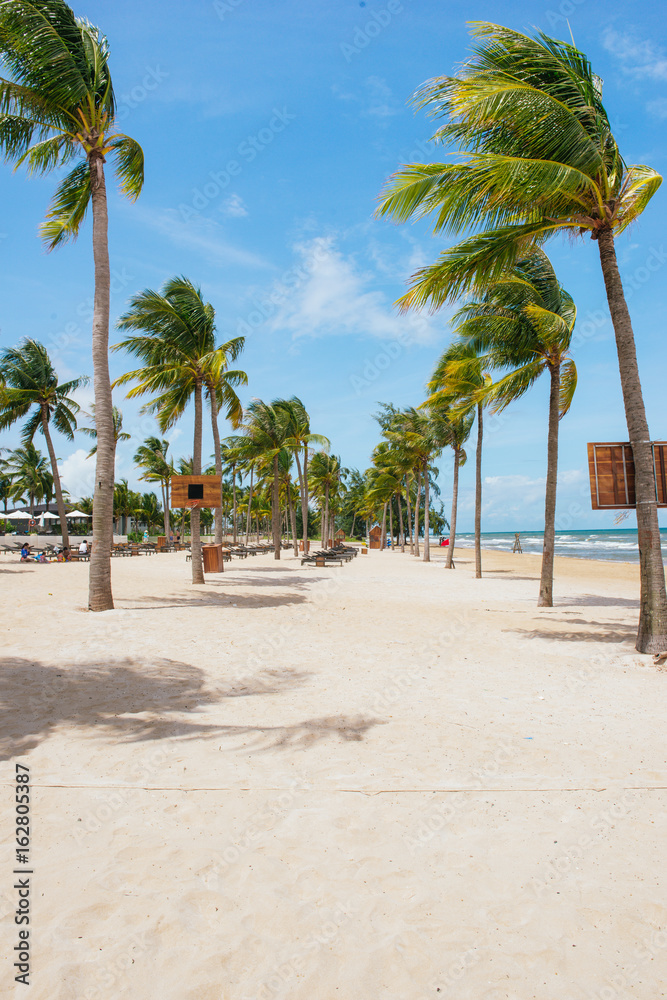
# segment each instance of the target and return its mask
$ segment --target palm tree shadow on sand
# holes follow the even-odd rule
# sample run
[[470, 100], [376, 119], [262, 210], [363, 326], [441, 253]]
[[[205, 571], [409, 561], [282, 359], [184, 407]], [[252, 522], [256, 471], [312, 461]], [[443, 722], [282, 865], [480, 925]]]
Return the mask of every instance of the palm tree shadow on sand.
[[296, 688], [307, 680], [306, 672], [268, 670], [236, 680], [225, 681], [211, 688], [202, 669], [169, 659], [154, 659], [148, 663], [128, 658], [115, 662], [91, 662], [68, 667], [48, 665], [22, 658], [1, 658], [0, 663], [0, 760], [7, 760], [31, 751], [58, 729], [69, 727], [125, 743], [173, 739], [218, 738], [234, 741], [229, 750], [266, 751], [289, 747], [308, 748], [325, 739], [362, 740], [367, 731], [382, 720], [362, 717], [336, 716], [306, 720], [286, 726], [260, 725], [238, 726], [199, 722], [183, 717], [184, 713], [195, 713], [228, 699], [279, 694]]

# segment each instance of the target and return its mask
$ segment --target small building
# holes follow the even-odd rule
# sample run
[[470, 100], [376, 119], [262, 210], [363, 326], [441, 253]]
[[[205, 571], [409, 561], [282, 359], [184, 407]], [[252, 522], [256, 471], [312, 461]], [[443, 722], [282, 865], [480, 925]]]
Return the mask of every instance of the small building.
[[378, 524], [369, 530], [369, 545], [370, 549], [381, 549], [382, 545], [382, 529]]

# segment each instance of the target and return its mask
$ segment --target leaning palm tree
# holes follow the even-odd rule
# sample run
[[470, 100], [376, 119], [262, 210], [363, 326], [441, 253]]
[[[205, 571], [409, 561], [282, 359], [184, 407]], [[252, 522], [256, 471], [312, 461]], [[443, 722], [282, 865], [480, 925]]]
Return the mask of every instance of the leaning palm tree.
[[641, 595], [637, 650], [654, 653], [667, 647], [667, 596], [660, 543], [653, 457], [638, 368], [634, 335], [617, 263], [614, 239], [639, 218], [663, 180], [650, 166], [627, 166], [617, 145], [602, 99], [602, 84], [585, 55], [572, 45], [540, 34], [535, 39], [498, 25], [479, 23], [472, 29], [479, 43], [458, 77], [442, 77], [427, 83], [416, 99], [444, 122], [433, 137], [437, 142], [458, 144], [466, 158], [452, 164], [414, 164], [403, 169], [391, 181], [383, 197], [381, 211], [401, 221], [433, 213], [437, 232], [460, 233], [471, 227], [478, 231], [444, 252], [436, 263], [417, 272], [402, 305], [406, 308], [427, 305], [434, 309], [470, 290], [480, 291], [524, 256], [528, 242], [540, 243], [558, 232], [574, 236], [588, 233], [597, 244], [615, 336], [627, 426], [635, 464]]
[[[140, 359], [145, 366], [122, 375], [113, 385], [138, 382], [128, 393], [128, 398], [152, 394], [154, 398], [141, 411], [155, 414], [161, 431], [166, 432], [182, 415], [192, 397], [194, 401], [194, 426], [193, 475], [202, 475], [202, 434], [203, 394], [209, 382], [217, 384], [228, 362], [223, 348], [215, 346], [215, 314], [212, 306], [203, 300], [200, 289], [185, 277], [175, 277], [166, 282], [161, 292], [146, 290], [130, 300], [130, 308], [118, 321], [118, 328], [130, 334], [111, 350], [126, 350]], [[193, 584], [205, 583], [201, 556], [200, 511], [193, 507], [190, 520]], [[244, 374], [227, 372], [228, 376]]]
[[576, 317], [576, 308], [572, 299], [559, 283], [548, 258], [540, 249], [534, 249], [530, 255], [519, 262], [507, 275], [488, 285], [485, 294], [461, 308], [453, 320], [458, 334], [480, 358], [480, 363], [493, 369], [509, 369], [508, 373], [496, 382], [481, 388], [475, 398], [491, 403], [495, 412], [499, 412], [526, 392], [543, 373], [548, 373], [550, 383], [544, 541], [538, 606], [552, 607], [553, 601], [553, 570], [558, 457], [558, 440], [559, 422], [570, 407], [577, 382], [576, 366], [569, 353]]
[[92, 235], [95, 279], [92, 348], [98, 438], [93, 523], [95, 542], [91, 555], [89, 577], [89, 608], [95, 612], [113, 608], [110, 566], [113, 508], [114, 456], [112, 405], [108, 360], [110, 289], [107, 198], [104, 165], [109, 154], [114, 155], [121, 192], [134, 201], [142, 190], [144, 165], [142, 148], [131, 138], [114, 130], [116, 107], [109, 66], [109, 49], [105, 36], [85, 19], [76, 18], [64, 0], [0, 0], [0, 54], [12, 79], [0, 79], [0, 149], [9, 161], [26, 165], [30, 173], [43, 174], [64, 166], [71, 166], [57, 188], [41, 232], [47, 251], [78, 235], [88, 209], [92, 208]]
[[477, 421], [475, 511], [474, 521], [475, 539], [475, 556], [476, 578], [482, 578], [481, 539], [482, 476], [483, 415], [485, 403], [479, 392], [491, 384], [491, 376], [484, 371], [480, 356], [470, 344], [460, 340], [454, 342], [447, 348], [438, 361], [427, 387], [431, 395], [426, 402], [429, 404], [443, 398], [447, 405], [455, 407], [459, 415], [476, 411]]
[[23, 429], [22, 438], [24, 444], [31, 443], [38, 428], [44, 436], [50, 460], [54, 489], [64, 546], [69, 544], [67, 519], [56, 455], [50, 431], [50, 422], [68, 440], [73, 440], [79, 406], [71, 397], [72, 393], [88, 383], [89, 379], [85, 376], [60, 384], [56, 372], [44, 346], [33, 339], [26, 339], [16, 348], [5, 348], [0, 353], [0, 380], [5, 383], [0, 399], [0, 429], [5, 429], [24, 417], [28, 417]]

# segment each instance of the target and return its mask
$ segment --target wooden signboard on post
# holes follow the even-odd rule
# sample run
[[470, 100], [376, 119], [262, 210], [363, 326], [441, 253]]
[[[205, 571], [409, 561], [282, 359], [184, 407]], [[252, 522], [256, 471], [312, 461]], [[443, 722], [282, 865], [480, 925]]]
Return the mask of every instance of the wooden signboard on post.
[[381, 545], [382, 529], [377, 525], [369, 530], [369, 547], [372, 549], [379, 549], [383, 546]]
[[171, 508], [219, 508], [221, 504], [221, 477], [214, 475], [203, 475], [199, 476], [174, 476], [171, 480]]
[[[591, 443], [587, 445], [592, 508], [596, 510], [611, 509], [636, 509], [634, 460], [631, 445], [627, 442], [621, 443]], [[653, 442], [652, 446], [655, 476], [657, 507], [667, 507], [667, 442]]]

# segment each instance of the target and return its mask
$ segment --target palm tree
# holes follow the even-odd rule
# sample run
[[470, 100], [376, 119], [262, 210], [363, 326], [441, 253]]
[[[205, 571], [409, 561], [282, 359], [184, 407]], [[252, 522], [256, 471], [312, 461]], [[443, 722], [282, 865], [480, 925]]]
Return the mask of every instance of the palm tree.
[[453, 405], [460, 415], [476, 410], [477, 422], [475, 510], [474, 524], [475, 536], [475, 556], [476, 578], [482, 578], [481, 541], [483, 416], [485, 400], [480, 397], [480, 391], [488, 387], [492, 381], [490, 375], [484, 371], [480, 356], [470, 344], [460, 340], [452, 343], [441, 356], [427, 387], [431, 395], [427, 401], [429, 404], [443, 397], [448, 405]]
[[[123, 414], [115, 404], [112, 408], [112, 420], [114, 447], [114, 455], [119, 441], [123, 442], [131, 439], [131, 435], [122, 430], [123, 422]], [[95, 418], [96, 409], [95, 404], [92, 404], [89, 413], [82, 411], [84, 415], [92, 420], [95, 426], [89, 427], [78, 427], [77, 430], [96, 440], [97, 439], [96, 416]], [[97, 443], [91, 449], [87, 457], [91, 457], [97, 453]]]
[[127, 479], [122, 479], [114, 485], [114, 517], [120, 520], [120, 534], [127, 534], [127, 522], [129, 519], [130, 525], [130, 532], [132, 529], [132, 518], [136, 516], [136, 512], [140, 509], [142, 501], [141, 495], [137, 492], [130, 489]]
[[309, 466], [309, 476], [314, 492], [320, 499], [322, 545], [326, 547], [330, 534], [333, 535], [330, 514], [330, 508], [337, 495], [342, 477], [347, 471], [342, 469], [340, 458], [336, 456], [332, 456], [323, 451], [312, 456]]
[[144, 522], [149, 530], [154, 526], [159, 525], [163, 520], [164, 511], [157, 496], [154, 492], [142, 493], [140, 500], [140, 505], [136, 508], [135, 514], [138, 520]]
[[445, 568], [452, 569], [454, 565], [453, 559], [456, 537], [458, 497], [459, 475], [460, 467], [466, 462], [467, 457], [463, 447], [469, 436], [474, 418], [474, 412], [455, 413], [444, 398], [431, 403], [426, 404], [430, 415], [432, 436], [440, 444], [440, 451], [446, 444], [453, 448], [454, 456], [449, 544], [446, 556]]
[[0, 0], [0, 53], [13, 79], [0, 79], [0, 146], [7, 159], [39, 175], [76, 162], [60, 181], [41, 231], [47, 251], [77, 236], [90, 204], [92, 208], [92, 234], [95, 280], [92, 348], [98, 440], [93, 521], [94, 544], [90, 561], [89, 582], [89, 608], [95, 612], [113, 608], [110, 567], [113, 508], [114, 461], [112, 403], [108, 361], [110, 277], [107, 200], [104, 165], [109, 154], [114, 154], [121, 192], [135, 201], [143, 185], [143, 150], [132, 138], [114, 131], [116, 107], [109, 66], [109, 48], [105, 36], [85, 19], [77, 18], [63, 0]]
[[415, 509], [415, 555], [419, 557], [419, 511], [421, 503], [422, 484], [424, 488], [424, 546], [423, 561], [430, 561], [430, 476], [429, 469], [431, 460], [438, 455], [449, 440], [449, 436], [443, 437], [441, 432], [444, 425], [441, 419], [435, 424], [429, 412], [411, 407], [396, 413], [384, 435], [397, 449], [401, 462], [416, 471], [417, 487]]
[[308, 522], [309, 488], [308, 473], [309, 453], [313, 446], [318, 447], [325, 451], [329, 448], [330, 442], [325, 436], [312, 433], [310, 426], [310, 417], [302, 401], [298, 397], [294, 396], [286, 400], [276, 400], [274, 404], [285, 415], [287, 422], [287, 435], [284, 446], [293, 451], [296, 462], [301, 494], [302, 526], [304, 555], [308, 547]]
[[[215, 371], [211, 370], [205, 380], [206, 391], [209, 402], [214, 448], [215, 473], [221, 478], [221, 506], [222, 504], [222, 482], [223, 468], [218, 419], [219, 409], [224, 408], [226, 416], [235, 428], [239, 427], [243, 414], [242, 405], [234, 389], [235, 386], [248, 384], [246, 372], [228, 370], [229, 363], [236, 360], [243, 349], [245, 342], [245, 337], [237, 337], [221, 345], [218, 349], [224, 357], [224, 361], [216, 367]], [[222, 544], [222, 506], [215, 509], [215, 544]]]
[[576, 367], [569, 353], [576, 317], [576, 308], [571, 297], [559, 284], [548, 257], [540, 249], [534, 249], [528, 257], [518, 262], [512, 272], [487, 286], [485, 294], [461, 308], [453, 320], [459, 335], [480, 357], [481, 363], [493, 369], [510, 369], [508, 374], [495, 383], [480, 389], [476, 397], [492, 403], [494, 412], [498, 412], [525, 393], [543, 373], [549, 372], [550, 381], [547, 469], [545, 500], [545, 523], [539, 606], [551, 607], [553, 603], [553, 570], [558, 457], [558, 440], [559, 422], [570, 407], [577, 381]]
[[170, 536], [170, 487], [171, 479], [175, 473], [173, 462], [166, 457], [170, 442], [153, 436], [146, 439], [144, 444], [140, 446], [134, 456], [134, 461], [143, 471], [142, 480], [149, 482], [159, 482], [162, 495], [163, 523], [165, 537], [168, 543]]
[[28, 442], [25, 446], [11, 451], [4, 464], [4, 472], [12, 480], [12, 495], [15, 500], [27, 495], [29, 499], [30, 514], [34, 517], [34, 504], [43, 500], [48, 504], [53, 494], [53, 476], [49, 469], [49, 462], [36, 448], [33, 442]]
[[[202, 475], [202, 436], [203, 392], [209, 385], [218, 386], [224, 373], [228, 379], [245, 379], [245, 373], [227, 371], [225, 348], [215, 346], [215, 312], [210, 304], [203, 301], [201, 290], [185, 277], [174, 277], [165, 283], [160, 293], [149, 289], [132, 298], [129, 309], [118, 322], [119, 330], [138, 331], [112, 347], [114, 351], [124, 349], [144, 362], [144, 367], [127, 373], [115, 381], [114, 386], [136, 380], [138, 384], [128, 391], [128, 398], [154, 393], [154, 399], [143, 407], [142, 412], [156, 414], [160, 430], [163, 434], [182, 416], [190, 399], [194, 400], [194, 422], [193, 475]], [[205, 583], [202, 563], [199, 508], [192, 508], [190, 519], [193, 584]]]
[[597, 245], [615, 337], [627, 425], [635, 466], [641, 593], [637, 648], [640, 652], [658, 652], [667, 645], [667, 596], [660, 543], [653, 457], [638, 368], [634, 335], [617, 263], [614, 239], [641, 215], [663, 179], [649, 166], [627, 166], [618, 148], [602, 98], [602, 81], [593, 72], [588, 58], [574, 46], [540, 34], [536, 39], [495, 24], [477, 23], [472, 31], [478, 40], [474, 53], [458, 76], [433, 79], [419, 94], [418, 101], [446, 123], [436, 131], [435, 141], [458, 143], [468, 158], [454, 164], [415, 164], [397, 173], [383, 196], [381, 211], [401, 221], [434, 212], [437, 232], [459, 233], [472, 226], [479, 231], [443, 253], [435, 264], [418, 271], [402, 303], [405, 308], [427, 304], [434, 309], [465, 292], [482, 290], [525, 255], [528, 242], [541, 243], [557, 232], [577, 236], [588, 232]]
[[53, 482], [61, 528], [63, 545], [69, 545], [68, 527], [56, 455], [49, 428], [51, 419], [57, 431], [69, 440], [73, 440], [79, 406], [70, 396], [74, 392], [89, 382], [88, 378], [83, 376], [60, 385], [58, 377], [44, 346], [36, 341], [26, 338], [18, 348], [5, 348], [0, 353], [0, 378], [4, 383], [1, 402], [0, 419], [0, 429], [5, 429], [24, 417], [29, 416], [22, 433], [23, 444], [31, 443], [38, 428], [44, 435], [50, 460]]
[[281, 551], [280, 512], [280, 479], [279, 456], [288, 439], [288, 424], [284, 408], [255, 399], [247, 408], [244, 421], [240, 429], [242, 435], [251, 439], [252, 445], [262, 456], [264, 462], [271, 467], [273, 483], [272, 490], [272, 530], [274, 550], [274, 558], [279, 560]]

